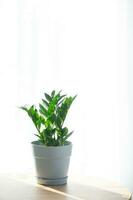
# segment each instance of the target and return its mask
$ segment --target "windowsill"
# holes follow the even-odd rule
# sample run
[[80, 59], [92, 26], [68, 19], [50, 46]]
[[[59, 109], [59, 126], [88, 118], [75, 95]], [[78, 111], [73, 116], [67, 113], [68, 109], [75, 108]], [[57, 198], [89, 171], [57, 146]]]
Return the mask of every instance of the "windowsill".
[[29, 170], [29, 171], [21, 173], [16, 172], [12, 173], [5, 173], [0, 175], [0, 188], [2, 188], [0, 191], [0, 198], [5, 200], [12, 199], [16, 200], [27, 199], [42, 200], [42, 195], [44, 199], [51, 200], [57, 199], [60, 200], [75, 200], [86, 200], [90, 199], [97, 200], [103, 199], [101, 200], [129, 200], [131, 199], [131, 195], [129, 191], [124, 187], [119, 185], [116, 183], [107, 181], [99, 178], [91, 177], [82, 177], [81, 175], [77, 174], [69, 175], [69, 177], [67, 185], [50, 187], [39, 185], [36, 182], [35, 176], [34, 172]]

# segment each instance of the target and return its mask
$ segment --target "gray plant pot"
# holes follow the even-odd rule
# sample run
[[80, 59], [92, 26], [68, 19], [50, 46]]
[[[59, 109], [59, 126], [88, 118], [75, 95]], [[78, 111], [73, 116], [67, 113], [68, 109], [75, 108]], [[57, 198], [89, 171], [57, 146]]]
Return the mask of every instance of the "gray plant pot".
[[37, 175], [37, 180], [39, 184], [48, 185], [60, 185], [65, 184], [67, 183], [68, 173], [69, 164], [72, 148], [72, 143], [70, 142], [67, 143], [69, 144], [62, 146], [46, 146], [42, 144], [38, 144], [40, 143], [37, 141], [33, 141], [32, 144], [33, 152], [35, 160], [36, 171]]

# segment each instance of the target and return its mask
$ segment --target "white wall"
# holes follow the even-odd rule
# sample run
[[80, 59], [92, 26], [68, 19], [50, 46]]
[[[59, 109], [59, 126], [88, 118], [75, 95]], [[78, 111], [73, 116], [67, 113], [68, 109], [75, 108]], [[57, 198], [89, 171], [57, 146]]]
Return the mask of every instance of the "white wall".
[[121, 160], [123, 162], [121, 163], [122, 167], [121, 166], [122, 172], [121, 181], [129, 187], [132, 192], [133, 192], [133, 149], [132, 151], [133, 145], [133, 1], [129, 0], [128, 1], [127, 11], [128, 13], [127, 18], [128, 36], [128, 54], [127, 58], [128, 70], [128, 130], [126, 135], [125, 136], [125, 141], [122, 146], [123, 152]]

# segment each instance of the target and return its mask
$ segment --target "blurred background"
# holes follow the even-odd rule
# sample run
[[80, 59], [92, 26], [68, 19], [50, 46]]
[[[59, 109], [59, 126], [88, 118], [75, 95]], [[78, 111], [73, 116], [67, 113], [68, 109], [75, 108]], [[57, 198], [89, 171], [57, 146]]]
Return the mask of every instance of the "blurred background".
[[22, 0], [1, 0], [0, 3], [0, 100], [0, 122], [1, 126], [0, 135], [0, 171], [24, 171], [33, 168], [33, 164], [31, 146], [30, 142], [35, 139], [34, 134], [36, 131], [30, 120], [25, 113], [21, 111], [18, 107], [26, 104], [37, 104], [43, 96], [44, 92], [51, 92], [52, 89], [60, 90], [69, 95], [73, 95], [77, 94], [78, 96], [70, 110], [66, 124], [70, 129], [75, 131], [71, 139], [73, 143], [73, 155], [71, 160], [70, 171], [71, 173], [75, 172], [90, 176], [96, 176], [118, 181], [129, 187], [133, 192], [133, 176], [132, 169], [133, 165], [132, 148], [132, 127], [133, 111], [132, 102], [133, 98], [132, 89], [132, 77], [133, 73], [132, 66], [132, 55], [133, 43], [132, 39], [133, 27], [133, 2], [130, 0], [71, 0], [66, 1], [62, 0]]

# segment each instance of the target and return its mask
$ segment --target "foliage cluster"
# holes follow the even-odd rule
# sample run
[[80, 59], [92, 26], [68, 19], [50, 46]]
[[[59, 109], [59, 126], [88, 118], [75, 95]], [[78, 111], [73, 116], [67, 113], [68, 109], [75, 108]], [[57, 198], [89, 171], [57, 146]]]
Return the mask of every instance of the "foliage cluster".
[[31, 119], [35, 126], [37, 130], [37, 134], [35, 134], [38, 138], [39, 142], [47, 146], [58, 146], [65, 145], [67, 142], [68, 137], [74, 132], [69, 132], [67, 127], [64, 127], [64, 122], [66, 118], [69, 109], [76, 96], [73, 97], [65, 95], [61, 95], [61, 91], [57, 93], [54, 89], [50, 94], [44, 93], [44, 97], [39, 105], [38, 109], [33, 105], [29, 107], [30, 106], [22, 106], [21, 109], [23, 109], [28, 115]]

